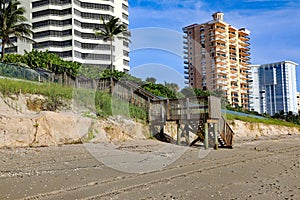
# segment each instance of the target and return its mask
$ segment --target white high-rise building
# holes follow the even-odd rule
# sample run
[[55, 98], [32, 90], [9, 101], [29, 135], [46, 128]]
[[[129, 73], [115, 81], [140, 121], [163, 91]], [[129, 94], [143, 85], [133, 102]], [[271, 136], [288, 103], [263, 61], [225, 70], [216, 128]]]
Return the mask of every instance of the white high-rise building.
[[289, 61], [284, 61], [273, 63], [260, 65], [251, 67], [252, 84], [252, 89], [250, 95], [251, 99], [250, 104], [251, 109], [260, 113], [266, 113], [272, 116], [273, 114], [281, 112], [279, 111], [284, 111], [284, 113], [288, 113], [290, 111], [297, 114], [298, 112], [297, 97], [296, 74], [296, 66], [299, 64]]
[[[129, 22], [128, 19], [128, 0], [21, 0], [22, 5], [26, 8], [26, 16], [28, 20], [32, 25], [33, 29], [33, 38], [36, 43], [34, 45], [22, 42], [15, 38], [16, 46], [7, 48], [7, 52], [14, 53], [23, 54], [25, 50], [30, 51], [34, 49], [45, 51], [47, 50], [58, 55], [66, 60], [79, 62], [84, 64], [98, 66], [102, 68], [108, 68], [110, 65], [110, 42], [105, 42], [100, 38], [95, 36], [95, 29], [100, 29], [102, 25], [102, 16], [106, 21], [113, 16], [117, 17], [128, 27]], [[116, 37], [113, 43], [114, 65], [117, 70], [126, 71], [130, 70], [129, 63], [129, 44], [128, 40], [121, 37]], [[128, 38], [130, 36], [124, 35]]]
[[258, 70], [260, 66], [258, 65], [252, 65], [250, 70], [249, 71], [251, 72], [249, 76], [250, 79], [249, 82], [250, 89], [249, 94], [250, 92], [249, 97], [250, 109], [251, 111], [255, 111], [259, 112], [260, 108], [260, 98], [259, 91], [259, 79]]

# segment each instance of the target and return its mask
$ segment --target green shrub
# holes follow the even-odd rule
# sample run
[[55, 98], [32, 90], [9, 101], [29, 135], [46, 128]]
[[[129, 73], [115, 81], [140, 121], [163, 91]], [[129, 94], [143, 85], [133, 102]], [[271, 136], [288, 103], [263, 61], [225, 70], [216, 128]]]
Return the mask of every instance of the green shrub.
[[246, 122], [255, 123], [260, 123], [272, 125], [277, 125], [291, 127], [299, 127], [300, 129], [300, 125], [299, 125], [292, 123], [281, 120], [268, 118], [260, 119], [261, 118], [256, 118], [245, 116], [236, 115], [232, 114], [226, 114], [225, 118], [227, 119], [225, 120], [238, 120]]

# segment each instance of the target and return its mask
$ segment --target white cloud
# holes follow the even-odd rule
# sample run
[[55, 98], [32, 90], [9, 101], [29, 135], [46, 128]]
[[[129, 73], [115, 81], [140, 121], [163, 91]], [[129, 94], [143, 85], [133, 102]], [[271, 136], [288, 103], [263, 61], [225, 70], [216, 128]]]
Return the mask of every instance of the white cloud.
[[210, 20], [211, 11], [207, 10], [201, 9], [203, 5], [201, 1], [187, 0], [194, 3], [192, 7], [182, 7], [178, 6], [178, 5], [183, 4], [181, 1], [174, 1], [177, 2], [177, 6], [169, 6], [170, 2], [171, 1], [163, 0], [160, 4], [164, 5], [164, 9], [147, 8], [137, 7], [132, 7], [130, 10], [130, 15], [131, 23], [131, 27], [135, 28], [144, 27], [156, 27], [169, 28], [180, 31], [182, 27], [186, 26], [193, 23], [198, 22], [201, 20]]

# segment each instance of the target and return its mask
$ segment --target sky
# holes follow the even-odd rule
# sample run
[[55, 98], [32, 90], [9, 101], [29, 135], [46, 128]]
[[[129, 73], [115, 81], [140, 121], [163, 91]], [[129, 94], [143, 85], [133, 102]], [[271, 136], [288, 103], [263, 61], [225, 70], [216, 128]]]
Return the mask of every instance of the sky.
[[[153, 76], [160, 82], [177, 82], [182, 88], [184, 84], [183, 51], [183, 35], [182, 28], [195, 23], [200, 24], [212, 20], [212, 13], [219, 11], [224, 12], [224, 21], [237, 28], [246, 28], [251, 32], [250, 36], [251, 48], [251, 64], [263, 64], [281, 61], [285, 60], [289, 60], [300, 64], [300, 0], [193, 0], [129, 0], [129, 28], [132, 34], [130, 60], [131, 58], [131, 73], [142, 78]], [[299, 92], [300, 90], [300, 65], [297, 68], [297, 86]]]

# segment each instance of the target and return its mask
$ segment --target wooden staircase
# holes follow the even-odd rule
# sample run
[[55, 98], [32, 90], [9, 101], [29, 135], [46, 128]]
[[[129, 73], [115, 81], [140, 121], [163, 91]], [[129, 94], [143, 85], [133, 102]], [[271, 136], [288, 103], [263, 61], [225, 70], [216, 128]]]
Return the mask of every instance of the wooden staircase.
[[[219, 126], [218, 143], [218, 147], [225, 148], [232, 148], [233, 143], [233, 139], [234, 133], [224, 118], [223, 117], [219, 119]], [[204, 142], [205, 138], [205, 123], [201, 118], [198, 123], [191, 123], [192, 129], [194, 133], [198, 136], [190, 145], [191, 146], [195, 145], [198, 142]], [[214, 136], [213, 132], [212, 132], [209, 127], [208, 134], [208, 142], [209, 146], [214, 147], [215, 147]]]

